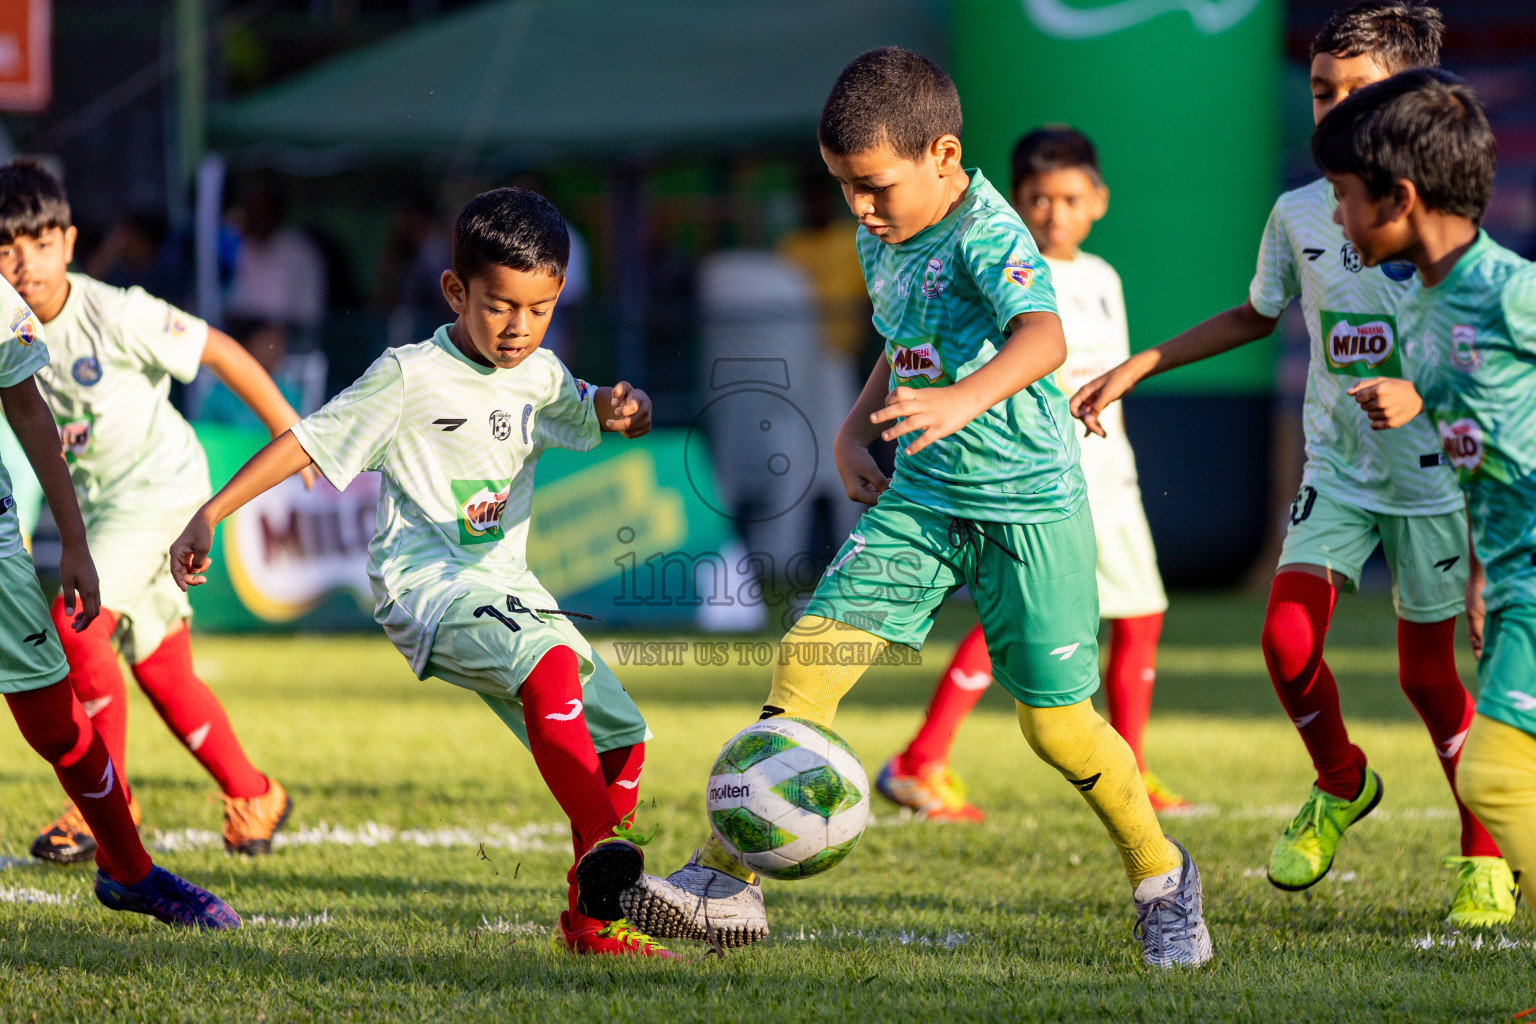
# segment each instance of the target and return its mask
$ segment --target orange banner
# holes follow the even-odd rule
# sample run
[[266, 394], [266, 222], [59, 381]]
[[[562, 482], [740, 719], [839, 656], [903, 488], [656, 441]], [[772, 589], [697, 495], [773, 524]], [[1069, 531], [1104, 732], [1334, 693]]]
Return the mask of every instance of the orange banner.
[[3, 0], [0, 4], [0, 110], [39, 111], [51, 102], [51, 0]]

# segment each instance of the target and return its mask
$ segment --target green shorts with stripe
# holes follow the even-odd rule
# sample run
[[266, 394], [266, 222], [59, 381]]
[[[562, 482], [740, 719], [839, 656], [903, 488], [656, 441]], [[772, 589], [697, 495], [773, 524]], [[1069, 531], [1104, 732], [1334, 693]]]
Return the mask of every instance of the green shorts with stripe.
[[582, 711], [597, 752], [623, 748], [647, 740], [651, 736], [645, 720], [619, 680], [565, 616], [531, 609], [551, 609], [555, 604], [543, 590], [518, 594], [478, 587], [452, 601], [437, 629], [424, 673], [476, 692], [527, 747], [528, 738], [518, 691], [539, 660], [553, 648], [567, 645], [577, 654], [582, 691]]
[[67, 677], [68, 666], [30, 556], [24, 552], [0, 558], [0, 693], [18, 693], [44, 688]]
[[1465, 511], [1429, 516], [1401, 516], [1374, 512], [1346, 503], [1304, 484], [1293, 503], [1279, 566], [1309, 564], [1324, 567], [1345, 578], [1344, 591], [1358, 588], [1362, 568], [1379, 543], [1393, 576], [1392, 594], [1397, 617], [1410, 622], [1427, 623], [1452, 618], [1463, 610], [1468, 569], [1468, 529]]
[[1477, 668], [1479, 693], [1476, 708], [1480, 714], [1536, 736], [1536, 604], [1518, 603], [1502, 607], [1487, 616], [1484, 631], [1484, 646]]
[[1097, 631], [1099, 619], [1093, 522], [1086, 501], [1068, 518], [1043, 524], [1012, 524], [958, 519], [887, 492], [861, 518], [819, 584], [805, 612], [860, 628], [892, 643], [920, 648], [942, 603], [961, 586], [969, 586], [992, 659], [994, 678], [1020, 702], [1033, 707], [1067, 706], [1089, 698], [1099, 687]]

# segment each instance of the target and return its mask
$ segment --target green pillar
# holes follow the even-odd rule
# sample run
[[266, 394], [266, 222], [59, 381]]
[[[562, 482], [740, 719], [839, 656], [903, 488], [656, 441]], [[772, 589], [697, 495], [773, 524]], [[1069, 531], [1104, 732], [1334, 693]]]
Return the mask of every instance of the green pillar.
[[[1111, 261], [1124, 280], [1133, 349], [1142, 349], [1245, 299], [1265, 218], [1278, 192], [1281, 0], [955, 0], [951, 67], [964, 104], [964, 157], [1007, 191], [1009, 151], [1020, 134], [1045, 122], [1065, 122], [1085, 132], [1097, 145], [1112, 198], [1108, 216], [1095, 229], [1085, 248]], [[1273, 343], [1264, 342], [1150, 381], [1140, 392], [1185, 393], [1261, 393], [1273, 389]]]

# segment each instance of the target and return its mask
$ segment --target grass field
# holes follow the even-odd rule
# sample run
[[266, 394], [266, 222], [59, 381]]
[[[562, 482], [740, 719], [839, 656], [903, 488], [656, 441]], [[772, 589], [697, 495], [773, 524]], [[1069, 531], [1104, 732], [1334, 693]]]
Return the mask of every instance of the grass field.
[[[234, 935], [192, 935], [102, 909], [88, 891], [89, 870], [35, 865], [24, 858], [32, 833], [61, 799], [51, 774], [9, 726], [0, 730], [0, 958], [0, 1021], [727, 1020], [1505, 1021], [1536, 1003], [1536, 922], [1527, 908], [1501, 936], [1455, 936], [1440, 923], [1452, 886], [1439, 858], [1455, 850], [1456, 817], [1428, 738], [1396, 689], [1393, 619], [1382, 597], [1344, 601], [1329, 648], [1355, 735], [1385, 779], [1386, 797], [1375, 815], [1349, 834], [1331, 877], [1303, 896], [1275, 891], [1262, 877], [1268, 848], [1308, 788], [1306, 755], [1271, 693], [1256, 644], [1263, 602], [1248, 597], [1179, 597], [1169, 617], [1148, 752], [1159, 774], [1200, 804], [1201, 814], [1164, 822], [1199, 861], [1217, 960], [1204, 971], [1152, 974], [1140, 966], [1128, 891], [1112, 848], [1076, 793], [1028, 753], [1003, 694], [990, 691], [958, 741], [955, 762], [990, 817], [983, 826], [936, 826], [906, 822], [885, 806], [850, 860], [819, 879], [769, 886], [774, 935], [761, 946], [719, 958], [685, 942], [681, 964], [570, 957], [549, 948], [569, 854], [567, 833], [527, 754], [474, 696], [437, 681], [417, 681], [382, 636], [295, 639], [199, 637], [199, 665], [225, 701], [254, 761], [287, 784], [296, 800], [288, 841], [259, 862], [228, 858], [217, 847], [219, 812], [211, 784], [136, 694], [128, 762], [159, 862], [220, 892], [248, 922]], [[624, 668], [619, 671], [653, 724], [640, 824], [662, 826], [647, 856], [662, 874], [685, 858], [703, 835], [702, 778], [721, 740], [751, 720], [767, 689], [764, 668]], [[932, 682], [972, 615], [958, 604], [947, 610], [920, 667], [878, 669], [845, 701], [837, 726], [873, 771], [914, 729]]]

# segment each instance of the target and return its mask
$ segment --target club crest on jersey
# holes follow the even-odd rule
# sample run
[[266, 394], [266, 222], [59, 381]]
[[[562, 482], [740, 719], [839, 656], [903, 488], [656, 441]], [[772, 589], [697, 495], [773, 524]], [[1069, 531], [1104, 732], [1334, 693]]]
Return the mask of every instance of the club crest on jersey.
[[84, 387], [91, 387], [98, 383], [102, 376], [102, 368], [98, 360], [94, 357], [87, 356], [79, 358], [72, 364], [71, 375], [76, 383]]
[[1416, 267], [1412, 262], [1404, 260], [1382, 262], [1380, 266], [1382, 273], [1392, 281], [1401, 283], [1410, 280], [1416, 271]]
[[896, 344], [893, 348], [890, 360], [893, 372], [898, 379], [907, 380], [921, 377], [931, 381], [938, 381], [943, 375], [942, 359], [935, 346], [930, 340], [907, 348]]
[[30, 308], [24, 305], [13, 308], [9, 327], [10, 333], [23, 345], [30, 345], [35, 340], [37, 332]]
[[1003, 273], [1005, 279], [1024, 289], [1030, 288], [1032, 284], [1034, 268], [1025, 260], [1017, 256], [1010, 256], [1005, 263]]
[[498, 441], [503, 441], [510, 437], [512, 430], [512, 420], [510, 414], [498, 409], [491, 413], [489, 419], [490, 430], [493, 438]]
[[1462, 418], [1451, 422], [1440, 422], [1438, 426], [1442, 447], [1453, 467], [1467, 473], [1475, 473], [1483, 462], [1485, 451], [1483, 432], [1475, 419]]
[[936, 297], [944, 291], [946, 286], [940, 276], [942, 269], [942, 261], [936, 258], [930, 258], [926, 264], [922, 284], [920, 288], [921, 293], [927, 297]]
[[1482, 358], [1476, 342], [1476, 329], [1469, 325], [1452, 325], [1449, 359], [1452, 367], [1462, 372], [1472, 372], [1480, 366]]
[[529, 425], [533, 411], [532, 403], [525, 405], [521, 419], [521, 428], [522, 442], [526, 445], [530, 443], [529, 430]]
[[1363, 314], [1322, 311], [1320, 316], [1325, 354], [1330, 371], [1337, 374], [1357, 376], [1401, 376], [1401, 362], [1397, 350], [1397, 327], [1395, 317], [1385, 314]]
[[1345, 240], [1340, 252], [1342, 267], [1351, 273], [1359, 273], [1362, 268], [1363, 264], [1360, 254], [1350, 241]]
[[574, 379], [574, 383], [579, 401], [584, 402], [587, 400], [592, 389], [589, 383], [581, 379]]
[[452, 480], [451, 485], [453, 498], [458, 507], [460, 544], [494, 543], [505, 536], [501, 525], [510, 491], [510, 481], [464, 480]]

